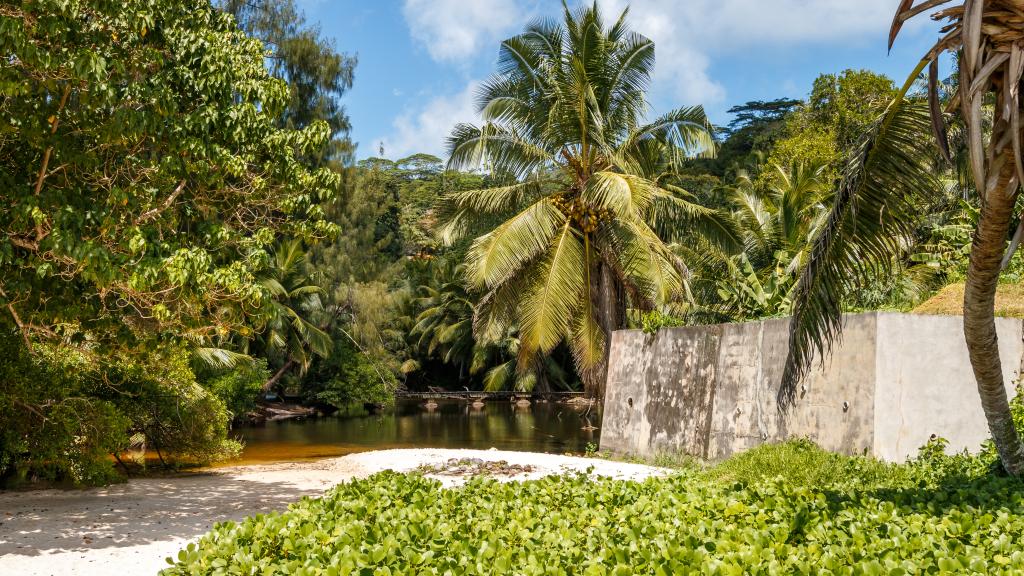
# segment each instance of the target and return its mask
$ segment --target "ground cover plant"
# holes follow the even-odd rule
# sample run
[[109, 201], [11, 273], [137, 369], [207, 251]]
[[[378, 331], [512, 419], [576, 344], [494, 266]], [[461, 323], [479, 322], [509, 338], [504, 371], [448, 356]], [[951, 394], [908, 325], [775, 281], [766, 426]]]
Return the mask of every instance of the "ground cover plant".
[[477, 477], [460, 489], [443, 489], [437, 480], [388, 472], [340, 485], [318, 499], [303, 499], [286, 511], [218, 525], [197, 544], [182, 551], [164, 576], [191, 574], [682, 574], [908, 574], [947, 573], [1010, 574], [1024, 571], [1024, 552], [1018, 544], [1024, 533], [1024, 490], [1018, 480], [992, 474], [986, 464], [996, 457], [993, 449], [980, 456], [945, 456], [939, 439], [923, 448], [919, 458], [902, 466], [828, 453], [805, 441], [763, 446], [705, 470], [690, 468], [672, 476], [638, 483], [573, 475], [511, 484]]

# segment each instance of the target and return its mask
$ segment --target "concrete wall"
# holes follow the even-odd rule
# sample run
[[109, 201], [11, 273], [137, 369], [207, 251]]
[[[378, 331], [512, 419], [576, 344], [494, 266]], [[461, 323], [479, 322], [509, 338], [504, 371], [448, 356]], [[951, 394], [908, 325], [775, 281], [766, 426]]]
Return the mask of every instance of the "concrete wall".
[[[827, 449], [851, 454], [869, 452], [887, 460], [902, 461], [935, 433], [950, 439], [950, 449], [976, 448], [987, 434], [964, 343], [961, 317], [924, 316], [877, 312], [846, 316], [842, 340], [829, 359], [806, 379], [790, 412], [783, 419], [777, 410], [776, 395], [788, 349], [788, 320], [665, 329], [652, 336], [639, 331], [620, 331], [613, 334], [601, 437], [601, 449], [625, 453], [651, 454], [663, 451], [683, 452], [708, 459], [720, 459], [764, 442], [807, 436]], [[1024, 331], [1020, 320], [1000, 319], [997, 324], [1009, 392], [1024, 357]]]

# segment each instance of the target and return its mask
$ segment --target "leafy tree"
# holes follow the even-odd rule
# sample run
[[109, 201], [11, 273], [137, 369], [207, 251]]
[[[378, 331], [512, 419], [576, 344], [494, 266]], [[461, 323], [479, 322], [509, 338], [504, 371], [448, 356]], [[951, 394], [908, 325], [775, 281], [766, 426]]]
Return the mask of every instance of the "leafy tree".
[[[816, 79], [807, 102], [787, 116], [780, 136], [771, 149], [766, 165], [790, 166], [795, 162], [826, 167], [822, 177], [827, 183], [837, 181], [842, 170], [844, 152], [854, 147], [858, 139], [872, 124], [879, 112], [895, 95], [895, 89], [890, 78], [865, 70], [846, 70], [840, 74], [823, 74]], [[775, 170], [754, 175], [758, 186], [769, 188], [779, 176]]]
[[735, 237], [714, 212], [689, 201], [687, 193], [664, 182], [689, 155], [713, 151], [709, 122], [700, 107], [676, 109], [648, 124], [640, 123], [647, 109], [644, 94], [654, 61], [654, 42], [628, 29], [624, 14], [607, 28], [596, 5], [573, 12], [566, 6], [562, 22], [539, 22], [501, 44], [498, 74], [483, 85], [478, 105], [485, 122], [480, 126], [458, 124], [449, 139], [449, 168], [478, 167], [484, 162], [493, 172], [517, 177], [512, 184], [445, 196], [448, 212], [441, 234], [450, 242], [467, 234], [469, 225], [482, 216], [508, 218], [472, 243], [467, 260], [467, 280], [484, 294], [477, 307], [477, 333], [490, 340], [514, 324], [519, 328], [521, 368], [535, 355], [548, 353], [562, 342], [569, 341], [588, 395], [603, 395], [610, 332], [624, 326], [627, 306], [645, 309], [682, 296], [684, 267], [665, 242], [673, 233], [699, 230], [724, 243]]
[[337, 51], [330, 41], [322, 37], [318, 27], [308, 24], [293, 0], [217, 0], [217, 6], [235, 17], [240, 28], [250, 35], [262, 41], [269, 51], [267, 60], [269, 70], [274, 77], [287, 81], [290, 94], [288, 104], [280, 115], [280, 126], [292, 128], [304, 128], [318, 121], [325, 121], [330, 126], [331, 138], [316, 157], [321, 162], [332, 160], [346, 165], [351, 162], [354, 146], [349, 140], [350, 121], [340, 99], [352, 86], [357, 58]]
[[731, 107], [727, 112], [734, 115], [728, 126], [729, 135], [735, 134], [739, 131], [754, 128], [759, 132], [764, 131], [784, 120], [786, 116], [803, 103], [799, 100], [788, 98], [780, 98], [770, 101], [749, 101], [744, 104]]
[[[944, 156], [950, 157], [945, 120], [939, 99], [938, 59], [941, 52], [955, 52], [959, 62], [959, 93], [950, 111], [958, 114], [966, 133], [966, 149], [981, 207], [971, 249], [964, 296], [964, 332], [984, 411], [1003, 466], [1011, 475], [1024, 475], [1024, 445], [1012, 419], [1003, 378], [994, 319], [994, 299], [1001, 268], [1008, 262], [1024, 229], [1020, 226], [1008, 252], [1006, 247], [1024, 173], [1020, 143], [1020, 85], [1022, 70], [1021, 26], [999, 1], [969, 0], [935, 15], [948, 21], [947, 33], [924, 58], [901, 91], [855, 149], [835, 199], [829, 220], [819, 237], [797, 287], [791, 333], [790, 353], [778, 398], [784, 407], [793, 401], [798, 382], [810, 367], [815, 352], [824, 353], [842, 327], [840, 302], [857, 280], [888, 267], [893, 255], [944, 192], [931, 169], [930, 127]], [[906, 0], [901, 3], [890, 32], [890, 46], [906, 20], [937, 3]], [[928, 69], [928, 102], [903, 97], [927, 65]], [[993, 122], [987, 131], [983, 112], [986, 102], [993, 102]]]
[[786, 119], [803, 104], [800, 100], [780, 98], [769, 101], [752, 101], [730, 108], [727, 112], [734, 115], [728, 126], [720, 131], [720, 135], [726, 137], [722, 140], [716, 159], [699, 161], [708, 165], [709, 172], [720, 177], [735, 174], [742, 170], [749, 170], [749, 157], [769, 151], [776, 140], [782, 136], [786, 127]]
[[262, 45], [237, 29], [231, 19], [202, 0], [125, 1], [121, 2], [28, 3], [10, 7], [0, 15], [0, 49], [7, 56], [0, 72], [0, 120], [6, 128], [0, 138], [0, 172], [6, 200], [0, 211], [0, 306], [19, 329], [27, 346], [35, 338], [90, 342], [90, 346], [131, 346], [157, 333], [201, 342], [245, 328], [253, 311], [261, 309], [267, 294], [255, 276], [265, 262], [265, 249], [279, 232], [311, 239], [335, 234], [337, 227], [323, 219], [320, 204], [336, 190], [339, 176], [327, 169], [309, 170], [299, 157], [322, 146], [331, 133], [326, 123], [315, 122], [301, 130], [282, 129], [277, 121], [289, 101], [288, 87], [265, 70]]

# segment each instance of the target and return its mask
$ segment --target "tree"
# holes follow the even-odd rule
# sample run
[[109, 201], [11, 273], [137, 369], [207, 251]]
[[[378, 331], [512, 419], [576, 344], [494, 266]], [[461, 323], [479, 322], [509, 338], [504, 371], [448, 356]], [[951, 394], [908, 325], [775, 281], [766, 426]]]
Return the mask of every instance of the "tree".
[[4, 202], [0, 210], [0, 305], [20, 331], [27, 347], [34, 338], [85, 343], [92, 349], [134, 350], [138, 344], [176, 338], [199, 343], [245, 330], [253, 312], [261, 308], [267, 294], [256, 276], [277, 233], [313, 239], [336, 234], [337, 227], [323, 219], [320, 203], [332, 197], [340, 180], [332, 170], [307, 168], [300, 156], [323, 145], [331, 131], [325, 122], [314, 122], [300, 130], [281, 128], [278, 121], [289, 100], [288, 85], [267, 73], [262, 44], [240, 32], [230, 17], [214, 9], [204, 0], [162, 0], [146, 2], [27, 3], [5, 9], [0, 17], [0, 47], [6, 62], [0, 69], [0, 120], [6, 128], [0, 138], [0, 157]]
[[354, 146], [349, 140], [350, 121], [340, 99], [352, 86], [357, 58], [337, 51], [330, 41], [323, 38], [318, 27], [309, 25], [293, 0], [218, 0], [217, 6], [234, 16], [240, 28], [250, 35], [261, 40], [269, 51], [268, 68], [272, 75], [288, 82], [290, 98], [279, 118], [280, 126], [300, 129], [319, 121], [328, 122], [332, 136], [315, 156], [320, 163], [332, 160], [344, 165], [351, 163]]
[[458, 367], [460, 378], [465, 374], [464, 370], [473, 362], [475, 341], [472, 328], [475, 298], [467, 289], [464, 282], [464, 268], [446, 260], [433, 268], [432, 281], [417, 288], [418, 297], [413, 301], [419, 311], [416, 317], [416, 323], [410, 334], [416, 339], [416, 347], [425, 356], [438, 356], [444, 362]]
[[647, 124], [640, 123], [647, 109], [644, 96], [654, 61], [654, 42], [628, 29], [625, 12], [607, 28], [596, 4], [573, 12], [565, 5], [563, 22], [543, 21], [528, 26], [524, 33], [502, 42], [497, 74], [483, 85], [477, 102], [484, 121], [482, 125], [459, 124], [449, 138], [449, 168], [475, 168], [485, 164], [492, 172], [516, 178], [511, 184], [445, 196], [447, 210], [441, 235], [449, 242], [466, 234], [469, 225], [483, 217], [504, 216], [504, 221], [474, 241], [467, 257], [467, 280], [484, 294], [477, 307], [476, 334], [494, 336], [513, 324], [519, 327], [521, 369], [534, 355], [547, 353], [567, 340], [589, 396], [603, 396], [611, 331], [624, 327], [627, 306], [648, 310], [662, 302], [682, 298], [685, 267], [665, 242], [674, 235], [699, 231], [721, 244], [736, 240], [734, 233], [716, 213], [689, 200], [690, 195], [666, 181], [690, 155], [714, 153], [710, 126], [701, 107], [676, 109]]
[[694, 274], [713, 281], [716, 296], [720, 299], [715, 311], [732, 320], [744, 320], [789, 313], [790, 296], [797, 274], [807, 259], [813, 240], [828, 214], [827, 203], [831, 196], [830, 183], [823, 179], [826, 166], [795, 163], [787, 169], [775, 164], [770, 168], [776, 175], [767, 191], [742, 176], [732, 194], [733, 217], [745, 243], [741, 255], [731, 255], [719, 261], [711, 260], [707, 271], [699, 270]]
[[[944, 37], [929, 51], [893, 102], [862, 139], [848, 165], [829, 218], [802, 273], [796, 295], [790, 338], [790, 351], [779, 396], [781, 407], [792, 403], [799, 380], [809, 368], [815, 353], [824, 353], [842, 328], [840, 301], [859, 278], [887, 265], [913, 227], [943, 193], [930, 168], [931, 140], [925, 136], [932, 131], [943, 155], [949, 158], [949, 145], [939, 91], [938, 58], [944, 52], [955, 52], [960, 65], [959, 91], [946, 109], [959, 115], [967, 134], [967, 152], [981, 208], [971, 247], [964, 299], [964, 333], [983, 408], [992, 437], [1006, 471], [1014, 475], [1024, 474], [1024, 446], [1012, 420], [1003, 378], [994, 319], [994, 299], [999, 273], [1018, 245], [1024, 226], [1019, 227], [1008, 252], [1006, 246], [1023, 176], [1020, 140], [1020, 84], [1024, 67], [1024, 30], [1013, 11], [1021, 9], [1018, 2], [968, 0], [933, 14], [933, 18], [949, 20]], [[902, 0], [890, 31], [890, 47], [906, 20], [944, 2]], [[904, 97], [926, 66], [928, 70], [927, 102]], [[993, 120], [986, 140], [983, 109], [987, 100], [993, 102]]]
[[304, 372], [309, 366], [313, 355], [325, 357], [331, 352], [332, 340], [318, 324], [322, 319], [324, 309], [321, 298], [322, 288], [308, 275], [305, 253], [299, 240], [290, 240], [280, 243], [275, 249], [271, 266], [261, 274], [260, 281], [271, 297], [268, 318], [257, 338], [263, 356], [279, 360], [280, 365], [272, 376], [263, 384], [263, 392], [272, 389], [288, 371], [297, 366]]
[[[880, 109], [892, 99], [896, 91], [892, 81], [885, 76], [865, 70], [846, 70], [839, 74], [823, 74], [816, 78], [806, 103], [796, 108], [786, 118], [767, 159], [766, 166], [777, 165], [787, 167], [795, 163], [825, 166], [820, 178], [831, 183], [839, 178], [845, 153], [856, 145], [859, 137], [872, 125]], [[755, 175], [758, 186], [765, 187], [777, 184], [778, 172], [769, 170]]]

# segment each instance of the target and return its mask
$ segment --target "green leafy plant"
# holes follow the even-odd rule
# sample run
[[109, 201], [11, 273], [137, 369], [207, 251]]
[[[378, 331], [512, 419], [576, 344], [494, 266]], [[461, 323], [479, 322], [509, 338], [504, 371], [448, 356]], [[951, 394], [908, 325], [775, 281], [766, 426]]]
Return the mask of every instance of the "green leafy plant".
[[[837, 456], [828, 469], [866, 477], [857, 491], [836, 490], [839, 474], [793, 482], [782, 478], [714, 479], [695, 472], [641, 482], [592, 479], [582, 474], [509, 484], [477, 478], [461, 488], [447, 489], [425, 477], [387, 472], [342, 484], [318, 499], [304, 499], [284, 511], [217, 525], [210, 534], [180, 552], [163, 575], [284, 573], [314, 575], [385, 574], [708, 574], [913, 574], [929, 573], [1012, 574], [1024, 570], [1024, 553], [1017, 544], [1024, 535], [1024, 493], [1013, 479], [987, 477], [970, 483], [918, 489], [890, 471], [892, 467], [870, 465], [866, 459]], [[795, 461], [804, 461], [816, 448], [798, 443], [790, 446]]]

